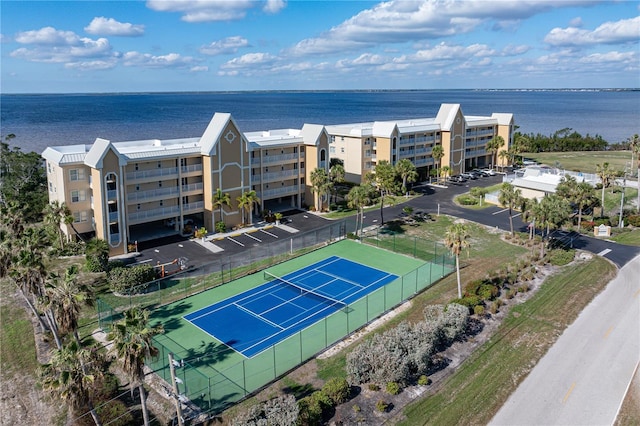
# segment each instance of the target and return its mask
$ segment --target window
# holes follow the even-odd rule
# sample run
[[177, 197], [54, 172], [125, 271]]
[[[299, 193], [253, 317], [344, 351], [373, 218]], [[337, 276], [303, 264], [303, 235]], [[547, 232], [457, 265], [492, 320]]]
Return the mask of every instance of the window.
[[328, 143], [335, 143], [335, 137], [333, 134], [330, 138], [330, 142]]
[[71, 191], [71, 200], [74, 204], [81, 201], [85, 201], [86, 198], [85, 191], [81, 190], [73, 190], [75, 191]]
[[371, 155], [371, 151], [372, 150], [369, 149], [365, 150], [365, 155], [366, 157], [370, 157]]
[[293, 152], [296, 153], [298, 152], [298, 148], [296, 145], [293, 149]]
[[160, 168], [162, 167], [162, 163], [159, 161], [158, 160], [157, 167]]
[[330, 146], [330, 154], [335, 154], [335, 146]]
[[85, 180], [85, 173], [84, 169], [72, 169], [69, 171], [70, 175], [70, 180], [72, 181], [76, 181]]
[[47, 166], [49, 174], [50, 173], [52, 173], [52, 166], [50, 162], [47, 162]]
[[140, 210], [141, 208], [141, 204], [137, 204], [137, 210]]
[[161, 189], [162, 185], [162, 181], [159, 181], [158, 183], [158, 187], [160, 187]]
[[135, 171], [138, 171], [139, 169], [139, 164], [137, 163], [135, 163]]
[[368, 145], [372, 144], [371, 143], [371, 142], [370, 138], [366, 138], [365, 143], [363, 144]]
[[88, 213], [85, 211], [81, 211], [79, 212], [75, 212], [73, 213], [74, 223], [88, 222]]
[[48, 182], [49, 190], [49, 192], [53, 192], [53, 186], [52, 182]]
[[136, 185], [135, 190], [138, 191], [140, 190], [140, 185]]
[[163, 205], [163, 201], [162, 199], [159, 203], [160, 207], [164, 206]]
[[345, 152], [345, 148], [343, 147], [341, 147], [341, 153], [344, 153]]

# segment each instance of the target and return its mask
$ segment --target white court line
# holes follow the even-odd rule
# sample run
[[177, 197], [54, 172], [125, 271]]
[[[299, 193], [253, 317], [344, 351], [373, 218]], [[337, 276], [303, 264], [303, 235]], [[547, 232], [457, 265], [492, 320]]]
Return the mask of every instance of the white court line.
[[244, 244], [230, 237], [228, 237], [226, 238], [233, 242], [243, 247], [245, 246]]
[[277, 324], [272, 322], [258, 314], [248, 309], [243, 306], [236, 303], [234, 303], [235, 306], [241, 310], [244, 311], [252, 316], [261, 320], [281, 330], [282, 330], [286, 329]]
[[604, 256], [613, 250], [609, 249], [606, 249], [596, 254], [599, 256]]
[[506, 211], [508, 211], [508, 209], [504, 209], [493, 213], [491, 214], [494, 215], [502, 213]]

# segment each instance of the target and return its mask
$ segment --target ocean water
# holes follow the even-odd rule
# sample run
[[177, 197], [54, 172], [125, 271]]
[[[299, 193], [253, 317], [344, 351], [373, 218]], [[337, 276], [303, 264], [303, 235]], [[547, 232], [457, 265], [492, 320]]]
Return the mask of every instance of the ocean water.
[[17, 135], [10, 144], [26, 151], [42, 152], [49, 145], [91, 144], [98, 137], [114, 141], [146, 139], [163, 139], [200, 136], [215, 112], [230, 112], [243, 132], [284, 128], [300, 128], [304, 123], [333, 124], [436, 116], [441, 103], [460, 103], [465, 115], [490, 115], [494, 112], [512, 112], [521, 132], [549, 134], [564, 128], [571, 128], [582, 134], [600, 135], [610, 143], [620, 142], [640, 132], [640, 90], [428, 90], [424, 91], [375, 91], [275, 92], [92, 94], [0, 95], [0, 133], [3, 137], [11, 133]]

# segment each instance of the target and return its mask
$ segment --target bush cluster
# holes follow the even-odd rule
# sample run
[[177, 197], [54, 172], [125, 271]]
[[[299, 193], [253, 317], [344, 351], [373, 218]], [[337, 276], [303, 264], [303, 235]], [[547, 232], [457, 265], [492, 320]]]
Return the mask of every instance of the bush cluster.
[[467, 194], [464, 194], [457, 197], [457, 201], [462, 205], [474, 205], [478, 204], [478, 199], [472, 196]]
[[574, 260], [575, 254], [575, 250], [571, 249], [570, 250], [558, 249], [554, 249], [549, 251], [548, 251], [547, 255], [549, 260], [549, 263], [556, 266], [561, 266], [565, 265], [569, 263]]
[[377, 334], [371, 339], [361, 344], [348, 354], [346, 367], [349, 380], [353, 384], [374, 383], [385, 385], [391, 381], [401, 385], [408, 384], [428, 369], [432, 362], [431, 358], [437, 351], [449, 345], [465, 331], [469, 314], [468, 308], [457, 304], [450, 304], [446, 306], [438, 305], [427, 306], [424, 311], [425, 320], [414, 324], [403, 322], [397, 327], [381, 334]]
[[156, 276], [156, 272], [153, 266], [146, 264], [144, 265], [138, 265], [131, 267], [116, 267], [110, 270], [108, 274], [108, 281], [113, 292], [121, 294], [133, 294], [142, 292], [146, 289], [145, 285], [154, 280]]
[[636, 214], [632, 215], [630, 215], [625, 218], [627, 224], [636, 227], [640, 227], [640, 215]]
[[299, 408], [293, 395], [286, 395], [274, 398], [263, 403], [252, 406], [247, 410], [238, 414], [235, 418], [231, 420], [231, 425], [236, 426], [280, 425], [285, 426], [293, 426], [299, 423]]

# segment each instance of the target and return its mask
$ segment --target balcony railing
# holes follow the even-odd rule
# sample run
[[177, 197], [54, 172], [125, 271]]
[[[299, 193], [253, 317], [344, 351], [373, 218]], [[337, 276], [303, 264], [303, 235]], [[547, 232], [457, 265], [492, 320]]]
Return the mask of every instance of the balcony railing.
[[199, 202], [190, 203], [183, 205], [183, 211], [186, 213], [193, 213], [198, 211], [202, 211], [204, 208], [204, 201], [197, 201]]
[[133, 223], [138, 223], [148, 221], [165, 217], [177, 216], [180, 212], [179, 206], [171, 206], [169, 207], [164, 207], [152, 210], [138, 211], [129, 214], [129, 221]]
[[298, 194], [298, 186], [287, 186], [279, 188], [271, 189], [267, 189], [263, 191], [257, 193], [258, 197], [262, 200], [270, 199], [272, 198], [289, 195]]
[[117, 190], [108, 190], [107, 193], [107, 200], [109, 201], [116, 200], [117, 198]]
[[[304, 152], [299, 153], [285, 154], [278, 155], [274, 155], [262, 156], [261, 160], [262, 164], [266, 164], [284, 162], [291, 162], [294, 160], [298, 160], [298, 158], [303, 159], [304, 157]], [[260, 159], [253, 158], [251, 164], [253, 165], [257, 165], [260, 163]]]
[[203, 164], [193, 164], [191, 165], [185, 166], [181, 166], [181, 173], [186, 174], [196, 172], [202, 172], [203, 168]]
[[160, 188], [151, 190], [134, 192], [129, 193], [126, 200], [130, 203], [144, 201], [156, 198], [165, 198], [174, 197], [179, 195], [179, 191], [178, 187], [170, 187], [166, 188]]
[[109, 240], [111, 245], [118, 245], [120, 242], [120, 233], [114, 233], [109, 235]]
[[117, 211], [115, 212], [109, 212], [108, 217], [109, 215], [109, 221], [110, 223], [117, 222], [118, 220], [118, 213]]
[[156, 178], [161, 177], [170, 177], [178, 175], [178, 169], [176, 166], [171, 168], [161, 168], [149, 170], [131, 172], [127, 173], [127, 180], [131, 181]]
[[284, 180], [284, 178], [298, 177], [302, 173], [304, 172], [304, 169], [293, 169], [283, 171], [258, 174], [251, 177], [252, 181], [256, 183], [263, 182], [267, 182]]
[[201, 183], [194, 183], [186, 185], [182, 185], [182, 192], [185, 193], [202, 192], [204, 187], [203, 183], [199, 182]]

